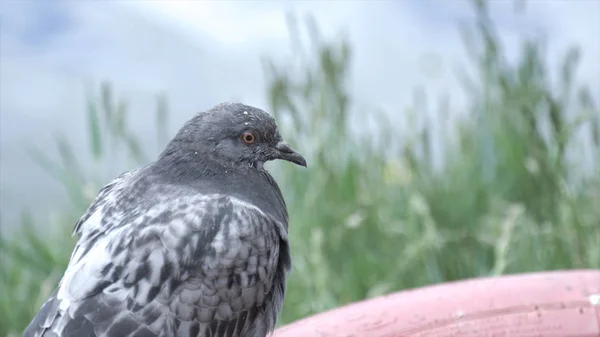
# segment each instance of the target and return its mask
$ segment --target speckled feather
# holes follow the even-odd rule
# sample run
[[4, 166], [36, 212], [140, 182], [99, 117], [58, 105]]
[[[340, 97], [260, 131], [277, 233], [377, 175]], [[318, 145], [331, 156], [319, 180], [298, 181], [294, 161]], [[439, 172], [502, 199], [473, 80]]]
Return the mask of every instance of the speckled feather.
[[[24, 333], [24, 337], [128, 337], [263, 337], [273, 330], [283, 303], [286, 286], [286, 275], [291, 267], [287, 235], [287, 210], [279, 189], [268, 172], [249, 168], [245, 171], [228, 170], [218, 165], [194, 165], [198, 172], [191, 174], [189, 169], [177, 173], [175, 166], [180, 167], [185, 160], [174, 160], [163, 155], [158, 161], [143, 168], [122, 174], [103, 188], [74, 229], [79, 238], [59, 287], [43, 306]], [[255, 202], [251, 198], [259, 193], [263, 197]]]

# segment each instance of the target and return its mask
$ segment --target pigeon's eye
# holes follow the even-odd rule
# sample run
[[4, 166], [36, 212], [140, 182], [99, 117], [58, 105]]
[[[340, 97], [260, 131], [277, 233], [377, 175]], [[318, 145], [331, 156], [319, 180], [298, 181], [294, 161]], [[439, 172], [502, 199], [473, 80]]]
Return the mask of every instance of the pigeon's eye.
[[257, 137], [255, 133], [250, 131], [245, 131], [242, 135], [242, 141], [247, 144], [252, 144], [256, 142]]

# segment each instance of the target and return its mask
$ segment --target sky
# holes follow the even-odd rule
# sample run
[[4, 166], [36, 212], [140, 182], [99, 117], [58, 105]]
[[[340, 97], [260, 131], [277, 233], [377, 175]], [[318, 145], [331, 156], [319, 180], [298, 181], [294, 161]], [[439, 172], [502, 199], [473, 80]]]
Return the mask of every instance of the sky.
[[[149, 144], [153, 144], [155, 95], [163, 92], [169, 100], [170, 119], [169, 130], [170, 136], [189, 117], [222, 101], [233, 100], [267, 108], [262, 60], [265, 56], [283, 63], [295, 56], [285, 18], [287, 12], [313, 15], [325, 38], [347, 36], [355, 49], [349, 86], [361, 109], [382, 109], [396, 117], [411, 102], [415, 87], [423, 87], [432, 95], [449, 94], [458, 110], [463, 102], [454, 70], [466, 57], [456, 23], [474, 16], [466, 1], [414, 0], [390, 1], [222, 1], [98, 1], [94, 2], [13, 0], [0, 0], [0, 202], [3, 225], [14, 223], [22, 207], [35, 208], [38, 217], [50, 216], [55, 207], [64, 203], [66, 196], [60, 186], [27, 156], [26, 146], [33, 146], [52, 156], [56, 155], [54, 136], [62, 131], [74, 145], [76, 154], [84, 159], [88, 151], [86, 124], [86, 90], [97, 86], [101, 81], [110, 80], [119, 96], [127, 97], [132, 128]], [[600, 0], [540, 0], [528, 2], [524, 17], [514, 16], [512, 1], [492, 1], [491, 11], [510, 56], [516, 56], [520, 35], [545, 34], [548, 38], [549, 62], [556, 63], [567, 47], [576, 44], [582, 46], [582, 57], [578, 77], [591, 85], [597, 98], [600, 94]], [[149, 145], [148, 153], [160, 151], [156, 145]]]

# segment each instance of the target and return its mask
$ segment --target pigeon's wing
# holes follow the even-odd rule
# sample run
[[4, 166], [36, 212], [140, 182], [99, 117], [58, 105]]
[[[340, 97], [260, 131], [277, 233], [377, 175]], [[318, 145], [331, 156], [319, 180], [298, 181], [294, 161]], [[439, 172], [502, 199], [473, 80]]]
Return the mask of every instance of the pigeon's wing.
[[[97, 241], [106, 240], [106, 234], [110, 229], [106, 222], [99, 219], [97, 211], [114, 201], [114, 197], [120, 193], [130, 177], [138, 171], [134, 170], [122, 174], [102, 188], [93, 202], [74, 227], [74, 234], [81, 235], [73, 251], [69, 264], [61, 282], [63, 286], [65, 276], [77, 269], [77, 261], [84, 262], [91, 259], [87, 255], [94, 248]], [[68, 322], [68, 317], [65, 312], [70, 303], [66, 300], [57, 298], [61, 285], [54, 291], [43, 305], [24, 332], [22, 337], [40, 337], [69, 336], [96, 337], [88, 322], [80, 321], [79, 327], [69, 323], [68, 329], [57, 330], [58, 325], [64, 327]], [[95, 218], [89, 219], [95, 214]], [[85, 231], [81, 230], [85, 226]]]
[[107, 189], [102, 200], [97, 199], [76, 229], [80, 237], [66, 272], [56, 293], [52, 295], [27, 329], [24, 336], [92, 337], [163, 336], [192, 337], [263, 337], [273, 329], [282, 305], [285, 289], [285, 276], [290, 266], [286, 226], [252, 205], [231, 197], [216, 195], [201, 195], [171, 191], [163, 186], [156, 195], [151, 188], [139, 196], [139, 210], [118, 205], [129, 195], [118, 195], [124, 182], [117, 182]]

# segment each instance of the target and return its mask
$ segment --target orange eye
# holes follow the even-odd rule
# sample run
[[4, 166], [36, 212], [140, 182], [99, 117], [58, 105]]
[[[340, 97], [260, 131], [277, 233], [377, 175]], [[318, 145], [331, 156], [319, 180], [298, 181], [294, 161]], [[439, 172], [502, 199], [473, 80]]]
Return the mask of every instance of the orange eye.
[[248, 131], [247, 131], [242, 134], [242, 141], [247, 144], [254, 144], [257, 138], [255, 133]]

